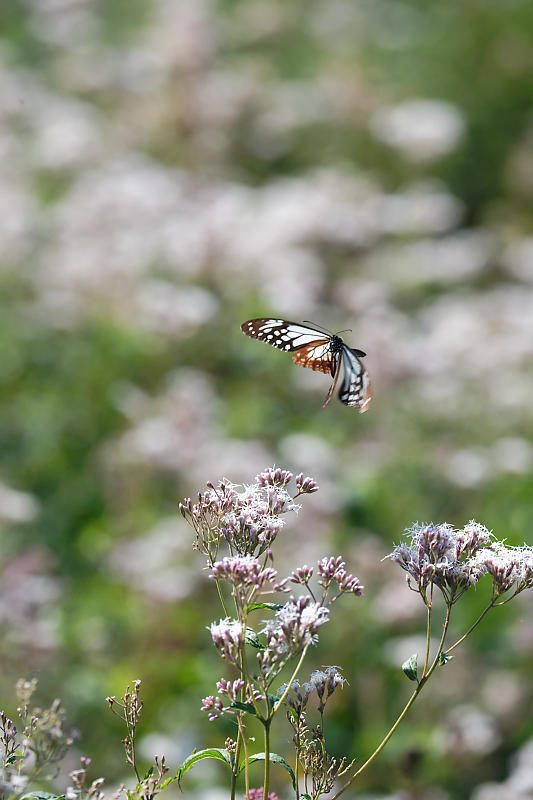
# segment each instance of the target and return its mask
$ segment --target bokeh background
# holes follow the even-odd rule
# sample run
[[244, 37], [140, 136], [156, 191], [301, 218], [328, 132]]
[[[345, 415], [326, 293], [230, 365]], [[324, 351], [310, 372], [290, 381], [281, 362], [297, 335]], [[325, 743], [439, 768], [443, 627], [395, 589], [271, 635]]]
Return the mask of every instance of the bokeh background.
[[[106, 709], [105, 697], [141, 677], [146, 702], [141, 743], [143, 759], [163, 751], [173, 767], [196, 746], [221, 745], [229, 730], [199, 714], [200, 699], [211, 692], [221, 670], [205, 627], [220, 612], [177, 502], [221, 476], [245, 482], [272, 462], [311, 475], [321, 486], [283, 535], [276, 563], [281, 572], [340, 551], [367, 588], [365, 600], [341, 602], [311, 661], [342, 665], [350, 684], [337, 699], [329, 722], [333, 750], [365, 758], [388, 728], [411, 688], [398, 666], [421, 645], [423, 605], [407, 590], [400, 570], [382, 559], [413, 520], [446, 521], [461, 526], [473, 516], [511, 543], [531, 542], [533, 450], [533, 8], [529, 0], [507, 2], [402, 0], [11, 0], [0, 4], [0, 370], [2, 384], [0, 506], [0, 705], [12, 710], [15, 679], [37, 675], [43, 704], [60, 695], [82, 737], [75, 745], [113, 785], [125, 775], [118, 722]], [[425, 691], [414, 713], [360, 785], [365, 797], [440, 800], [529, 798], [533, 782], [532, 597], [525, 596], [491, 616]], [[313, 320], [333, 330], [351, 328], [346, 341], [365, 350], [375, 398], [364, 416], [335, 402], [321, 410], [329, 379], [295, 367], [288, 356], [242, 336], [241, 321], [263, 314]], [[226, 797], [225, 774], [216, 765], [186, 776], [186, 797]], [[457, 608], [455, 630], [460, 634], [485, 602], [482, 586]], [[280, 726], [277, 750], [286, 747], [287, 732]]]

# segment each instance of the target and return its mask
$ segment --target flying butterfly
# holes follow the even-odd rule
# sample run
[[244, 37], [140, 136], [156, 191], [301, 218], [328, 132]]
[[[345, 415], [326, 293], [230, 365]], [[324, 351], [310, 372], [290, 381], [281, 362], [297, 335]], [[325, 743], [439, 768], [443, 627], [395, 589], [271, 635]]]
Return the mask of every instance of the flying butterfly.
[[240, 328], [246, 335], [267, 343], [281, 350], [292, 352], [294, 362], [302, 366], [331, 375], [333, 381], [323, 405], [327, 406], [337, 385], [342, 367], [344, 372], [338, 395], [341, 402], [346, 405], [358, 408], [360, 413], [366, 411], [372, 397], [370, 382], [367, 371], [360, 359], [366, 355], [363, 351], [348, 347], [339, 335], [322, 331], [308, 325], [280, 319], [266, 318], [256, 318], [243, 323]]

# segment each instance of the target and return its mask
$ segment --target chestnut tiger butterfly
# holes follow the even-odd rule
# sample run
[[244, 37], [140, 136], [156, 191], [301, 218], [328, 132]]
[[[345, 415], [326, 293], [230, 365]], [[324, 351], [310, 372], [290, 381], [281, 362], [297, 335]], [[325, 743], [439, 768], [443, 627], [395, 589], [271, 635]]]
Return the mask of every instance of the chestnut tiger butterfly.
[[348, 347], [339, 335], [326, 332], [307, 325], [281, 319], [267, 318], [255, 318], [242, 323], [241, 329], [246, 335], [264, 342], [284, 351], [293, 352], [293, 361], [301, 366], [332, 375], [333, 381], [323, 405], [327, 406], [337, 385], [342, 367], [343, 376], [338, 395], [341, 402], [345, 405], [355, 407], [362, 413], [366, 410], [372, 398], [370, 382], [367, 371], [360, 359], [366, 355], [362, 350]]

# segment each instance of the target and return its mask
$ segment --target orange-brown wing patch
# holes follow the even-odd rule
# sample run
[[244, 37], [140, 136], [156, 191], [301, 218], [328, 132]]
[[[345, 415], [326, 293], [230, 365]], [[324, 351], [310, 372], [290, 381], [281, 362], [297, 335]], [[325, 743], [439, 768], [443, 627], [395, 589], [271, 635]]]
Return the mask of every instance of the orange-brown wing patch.
[[298, 349], [293, 355], [293, 361], [297, 364], [310, 369], [333, 375], [335, 370], [335, 359], [329, 346], [329, 339], [321, 339]]

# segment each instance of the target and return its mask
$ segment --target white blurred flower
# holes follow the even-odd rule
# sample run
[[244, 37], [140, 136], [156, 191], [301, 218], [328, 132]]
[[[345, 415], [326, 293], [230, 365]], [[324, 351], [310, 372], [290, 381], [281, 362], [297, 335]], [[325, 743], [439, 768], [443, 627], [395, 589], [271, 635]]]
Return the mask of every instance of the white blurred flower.
[[497, 469], [507, 473], [518, 474], [526, 474], [531, 470], [533, 463], [533, 447], [528, 440], [518, 437], [503, 437], [494, 442], [492, 449], [492, 459]]
[[460, 221], [463, 211], [462, 203], [458, 199], [448, 192], [444, 186], [435, 181], [422, 181], [410, 185], [399, 191], [376, 198], [375, 202], [378, 219], [378, 224], [384, 234], [438, 234], [443, 233], [455, 227]]
[[399, 575], [383, 585], [376, 595], [375, 602], [380, 619], [386, 624], [392, 626], [400, 626], [421, 619], [426, 612], [416, 592], [405, 591], [405, 578]]
[[465, 120], [460, 110], [451, 103], [439, 100], [415, 99], [402, 102], [396, 105], [382, 108], [375, 113], [371, 121], [371, 129], [376, 138], [393, 148], [413, 162], [430, 162], [438, 159], [453, 151], [459, 144], [465, 132]]
[[0, 521], [11, 523], [24, 523], [33, 521], [38, 515], [39, 511], [39, 501], [31, 494], [14, 489], [3, 483], [0, 483]]
[[205, 289], [193, 286], [176, 286], [168, 281], [152, 279], [141, 284], [132, 302], [133, 307], [132, 312], [139, 326], [155, 332], [159, 332], [171, 336], [188, 335], [197, 327], [206, 324], [217, 311], [218, 305], [214, 296]]
[[189, 595], [197, 583], [197, 576], [187, 563], [187, 555], [190, 550], [190, 539], [185, 524], [178, 518], [161, 519], [145, 536], [131, 537], [118, 543], [111, 552], [107, 560], [114, 573], [134, 588], [143, 592], [154, 600], [165, 603], [173, 603]]
[[502, 783], [490, 783], [479, 785], [471, 795], [471, 800], [530, 800], [533, 792], [533, 740], [528, 740], [515, 755], [512, 761], [509, 777]]
[[454, 708], [450, 714], [444, 729], [438, 732], [438, 739], [442, 739], [441, 744], [446, 752], [464, 756], [469, 755], [482, 755], [493, 752], [500, 744], [501, 736], [492, 716], [472, 705], [464, 705]]
[[504, 250], [502, 257], [502, 263], [512, 275], [527, 282], [533, 282], [533, 236], [528, 236], [511, 242]]
[[[413, 654], [418, 654], [418, 661], [420, 662], [426, 650], [426, 640], [424, 636], [420, 635], [411, 635], [413, 636], [391, 637], [384, 646], [384, 655], [388, 664], [394, 667], [398, 667]], [[431, 642], [431, 646], [434, 651], [438, 643], [437, 640]]]
[[83, 166], [102, 155], [106, 128], [104, 121], [93, 107], [76, 100], [57, 97], [47, 92], [34, 91], [31, 100], [31, 115], [30, 122], [33, 128], [33, 138], [30, 149], [30, 156], [33, 163], [37, 168], [54, 169], [62, 169]]
[[464, 448], [456, 451], [449, 455], [444, 464], [444, 472], [448, 479], [458, 487], [468, 489], [482, 484], [491, 474], [491, 465], [486, 451], [480, 449]]

